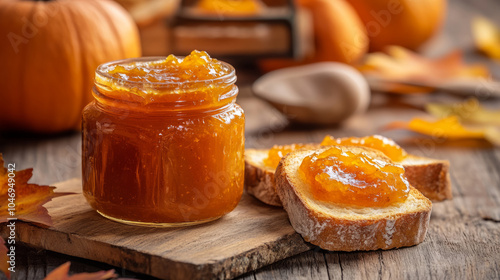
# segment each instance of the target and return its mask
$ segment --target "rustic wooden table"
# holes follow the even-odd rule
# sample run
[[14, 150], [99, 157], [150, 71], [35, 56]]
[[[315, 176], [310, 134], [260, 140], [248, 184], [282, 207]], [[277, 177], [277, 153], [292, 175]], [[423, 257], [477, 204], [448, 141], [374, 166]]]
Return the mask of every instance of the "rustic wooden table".
[[[393, 131], [381, 133], [394, 139], [412, 154], [450, 160], [454, 200], [434, 204], [428, 233], [424, 242], [418, 246], [386, 251], [360, 252], [331, 252], [315, 249], [243, 275], [239, 279], [374, 279], [378, 278], [443, 279], [500, 279], [500, 150], [484, 142], [470, 141], [452, 142], [431, 138], [418, 138], [409, 132]], [[319, 142], [326, 133], [336, 136], [359, 136], [378, 133], [383, 125], [394, 120], [407, 120], [414, 116], [423, 115], [422, 105], [431, 100], [455, 100], [444, 96], [395, 98], [378, 94], [374, 95], [371, 107], [367, 114], [352, 119], [340, 126], [318, 128], [289, 126], [282, 116], [264, 103], [251, 96], [247, 85], [243, 84], [240, 97], [238, 101], [246, 111], [246, 147], [269, 147], [273, 145], [300, 142]], [[56, 136], [4, 135], [0, 137], [0, 149], [7, 163], [16, 163], [17, 169], [34, 167], [33, 183], [49, 184], [81, 176], [81, 136], [78, 132]], [[493, 0], [472, 1], [449, 1], [449, 12], [443, 31], [425, 48], [425, 52], [432, 55], [442, 54], [454, 48], [464, 49], [468, 60], [485, 62], [489, 65], [497, 79], [500, 78], [500, 64], [488, 61], [473, 51], [469, 25], [472, 15], [482, 13], [500, 24], [500, 2]], [[42, 279], [47, 273], [68, 260], [72, 262], [71, 273], [88, 272], [114, 268], [105, 264], [20, 245], [17, 249], [17, 270], [13, 279]], [[114, 267], [121, 277], [145, 279], [149, 277]], [[500, 109], [500, 100], [482, 100], [486, 106]]]

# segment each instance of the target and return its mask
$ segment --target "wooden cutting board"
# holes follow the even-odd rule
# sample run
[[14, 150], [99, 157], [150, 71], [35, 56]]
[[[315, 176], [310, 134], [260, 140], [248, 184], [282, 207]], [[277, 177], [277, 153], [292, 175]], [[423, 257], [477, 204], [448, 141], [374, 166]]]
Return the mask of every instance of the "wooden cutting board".
[[57, 192], [74, 192], [78, 194], [56, 198], [45, 205], [53, 219], [54, 225], [49, 227], [20, 222], [15, 225], [18, 241], [53, 251], [106, 263], [133, 271], [165, 279], [228, 279], [305, 251], [311, 248], [290, 225], [285, 211], [279, 208], [267, 206], [245, 193], [236, 209], [219, 220], [202, 225], [180, 228], [154, 228], [130, 226], [111, 221], [102, 217], [89, 206], [81, 193], [81, 179], [74, 179], [56, 184]]

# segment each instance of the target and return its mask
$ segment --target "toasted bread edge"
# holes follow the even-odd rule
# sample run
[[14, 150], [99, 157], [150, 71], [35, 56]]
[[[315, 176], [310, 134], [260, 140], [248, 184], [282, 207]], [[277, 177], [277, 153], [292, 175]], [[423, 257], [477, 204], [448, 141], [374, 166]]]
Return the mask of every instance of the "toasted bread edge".
[[274, 176], [274, 171], [267, 170], [260, 167], [253, 165], [250, 161], [245, 161], [245, 180], [244, 184], [246, 192], [261, 201], [269, 205], [276, 206], [282, 206], [282, 204], [275, 189]]
[[419, 190], [422, 194], [433, 201], [439, 201], [448, 200], [453, 198], [449, 171], [450, 163], [446, 160], [433, 160], [433, 161], [423, 165], [408, 165], [402, 164], [405, 168], [405, 175], [412, 186]]

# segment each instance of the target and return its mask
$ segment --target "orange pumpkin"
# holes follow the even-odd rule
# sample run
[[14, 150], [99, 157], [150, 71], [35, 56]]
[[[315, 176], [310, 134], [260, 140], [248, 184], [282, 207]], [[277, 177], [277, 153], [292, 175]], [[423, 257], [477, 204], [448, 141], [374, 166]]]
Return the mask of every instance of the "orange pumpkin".
[[296, 2], [299, 8], [308, 10], [312, 14], [315, 43], [315, 51], [314, 56], [300, 61], [288, 59], [273, 59], [265, 60], [260, 63], [261, 69], [266, 72], [280, 68], [305, 64], [323, 61], [334, 61], [352, 64], [359, 60], [367, 51], [368, 47], [368, 40], [366, 32], [362, 22], [359, 18], [355, 11], [348, 3], [343, 0], [297, 0]]
[[97, 0], [78, 1], [64, 0], [40, 2], [34, 1], [0, 0], [0, 39], [0, 86], [0, 129], [52, 133], [78, 128], [83, 107], [92, 100], [91, 90], [93, 83], [94, 71], [99, 64], [113, 60], [141, 56], [140, 43], [137, 27], [131, 18], [121, 6], [113, 1]]
[[365, 25], [370, 41], [370, 50], [379, 51], [389, 45], [397, 45], [412, 49], [416, 49], [431, 37], [439, 28], [444, 18], [446, 10], [446, 0], [347, 0], [354, 8]]

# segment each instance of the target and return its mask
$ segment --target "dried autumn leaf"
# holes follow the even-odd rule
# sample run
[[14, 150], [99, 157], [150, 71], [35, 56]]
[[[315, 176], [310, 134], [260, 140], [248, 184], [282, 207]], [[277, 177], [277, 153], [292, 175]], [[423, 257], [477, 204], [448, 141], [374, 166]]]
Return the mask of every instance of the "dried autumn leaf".
[[[73, 193], [54, 193], [55, 187], [27, 183], [32, 176], [32, 169], [27, 169], [19, 171], [9, 171], [8, 168], [4, 167], [4, 161], [2, 156], [0, 153], [0, 223], [7, 222], [7, 218], [16, 218], [21, 220], [49, 225], [52, 225], [52, 221], [47, 210], [43, 205], [53, 198], [65, 195], [71, 194]], [[14, 184], [15, 194], [14, 201], [8, 194], [9, 184]], [[15, 211], [9, 211], [9, 198], [15, 203]], [[9, 178], [14, 180], [9, 181]]]
[[500, 60], [500, 28], [495, 25], [494, 23], [483, 17], [475, 17], [472, 22], [472, 32], [474, 39], [475, 44], [477, 48], [491, 58], [498, 60]]
[[5, 242], [1, 236], [0, 239], [0, 271], [2, 271], [6, 276], [6, 277], [10, 279], [10, 271], [8, 270], [9, 266], [8, 260], [9, 262], [9, 257], [7, 256], [8, 250], [9, 249], [5, 246]]
[[101, 271], [93, 273], [80, 273], [69, 276], [68, 274], [71, 262], [66, 262], [55, 269], [46, 276], [45, 280], [101, 280], [106, 279], [113, 278], [117, 277], [113, 270], [105, 271]]
[[493, 125], [500, 126], [500, 111], [489, 110], [485, 108], [481, 105], [477, 99], [471, 98], [464, 102], [453, 104], [446, 104], [430, 103], [426, 105], [426, 110], [435, 117], [442, 118], [450, 116], [456, 116], [461, 122], [466, 123], [480, 125]]
[[434, 59], [424, 57], [419, 55], [404, 48], [396, 46], [391, 46], [386, 49], [386, 53], [374, 53], [367, 55], [364, 64], [357, 68], [364, 73], [371, 84], [376, 84], [377, 89], [397, 93], [426, 92], [432, 91], [434, 86], [438, 86], [446, 82], [462, 78], [485, 78], [490, 76], [488, 69], [482, 65], [466, 65], [463, 60], [463, 54], [459, 51], [454, 51], [443, 57]]
[[456, 116], [451, 116], [434, 121], [430, 121], [418, 118], [415, 118], [408, 122], [393, 122], [384, 127], [387, 129], [405, 129], [425, 135], [438, 138], [443, 138], [455, 140], [464, 139], [481, 139], [486, 140], [495, 145], [500, 145], [500, 131], [494, 127], [490, 126], [484, 126], [477, 128], [469, 128], [462, 125]]
[[443, 118], [436, 121], [430, 121], [418, 118], [415, 118], [408, 122], [394, 122], [385, 127], [389, 129], [394, 129], [401, 128], [410, 130], [419, 133], [430, 136], [441, 138], [459, 139], [464, 138], [484, 138], [484, 133], [480, 130], [471, 130], [467, 129], [461, 125], [456, 117], [452, 116], [451, 117]]

